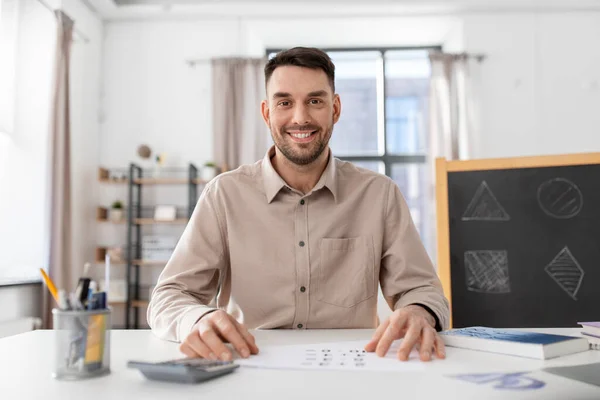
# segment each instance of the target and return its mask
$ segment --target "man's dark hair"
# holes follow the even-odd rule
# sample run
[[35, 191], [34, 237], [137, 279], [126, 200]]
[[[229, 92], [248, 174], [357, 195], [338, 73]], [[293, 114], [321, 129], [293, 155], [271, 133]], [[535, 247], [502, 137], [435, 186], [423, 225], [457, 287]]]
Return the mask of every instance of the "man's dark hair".
[[335, 67], [329, 56], [323, 51], [316, 48], [296, 47], [288, 50], [281, 51], [268, 61], [264, 69], [265, 75], [265, 83], [267, 85], [275, 69], [282, 66], [295, 66], [313, 69], [320, 69], [326, 73], [333, 92], [335, 93]]

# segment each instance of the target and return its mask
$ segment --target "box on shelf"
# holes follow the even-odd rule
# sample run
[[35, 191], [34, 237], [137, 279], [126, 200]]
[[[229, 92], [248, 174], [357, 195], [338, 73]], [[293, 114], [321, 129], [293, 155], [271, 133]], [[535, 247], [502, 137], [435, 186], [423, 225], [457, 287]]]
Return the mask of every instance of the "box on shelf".
[[177, 238], [172, 236], [154, 235], [148, 235], [142, 237], [141, 251], [142, 259], [150, 261], [165, 261], [169, 259], [175, 248], [177, 243]]

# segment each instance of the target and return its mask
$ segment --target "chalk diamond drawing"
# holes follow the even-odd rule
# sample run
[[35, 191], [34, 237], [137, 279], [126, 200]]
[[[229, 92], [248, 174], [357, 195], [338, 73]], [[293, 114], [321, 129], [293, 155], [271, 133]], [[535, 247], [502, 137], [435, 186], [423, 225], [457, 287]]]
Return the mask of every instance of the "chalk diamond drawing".
[[576, 296], [584, 277], [584, 271], [579, 264], [566, 245], [561, 251], [545, 268], [545, 270], [549, 275], [573, 300], [577, 300]]
[[508, 258], [507, 251], [503, 250], [484, 250], [480, 251], [467, 251], [464, 255], [467, 290], [484, 293], [510, 293], [510, 286], [508, 266]]
[[486, 181], [483, 181], [476, 192], [462, 217], [462, 221], [506, 221], [510, 220], [510, 216], [501, 205], [490, 189]]
[[555, 178], [545, 182], [538, 187], [537, 197], [540, 208], [549, 216], [559, 219], [566, 219], [574, 217], [579, 214], [583, 206], [583, 196], [579, 188], [572, 182], [563, 178]]

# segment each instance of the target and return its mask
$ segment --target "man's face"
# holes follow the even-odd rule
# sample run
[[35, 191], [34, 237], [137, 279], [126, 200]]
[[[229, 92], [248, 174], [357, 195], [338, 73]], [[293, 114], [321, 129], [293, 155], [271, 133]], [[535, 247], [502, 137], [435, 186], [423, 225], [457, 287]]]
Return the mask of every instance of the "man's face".
[[285, 66], [276, 68], [271, 77], [267, 86], [267, 100], [263, 101], [262, 108], [263, 117], [270, 130], [275, 145], [288, 160], [298, 165], [307, 165], [315, 161], [325, 150], [331, 137], [334, 125], [339, 119], [341, 108], [339, 96], [333, 92], [325, 72], [319, 69], [312, 69], [294, 66]]

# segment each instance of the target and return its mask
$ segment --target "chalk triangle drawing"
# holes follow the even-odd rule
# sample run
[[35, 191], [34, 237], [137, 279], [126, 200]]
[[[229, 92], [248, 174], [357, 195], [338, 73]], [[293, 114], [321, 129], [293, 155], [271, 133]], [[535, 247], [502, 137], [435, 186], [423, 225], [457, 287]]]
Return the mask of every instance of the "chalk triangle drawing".
[[509, 221], [510, 217], [498, 201], [484, 180], [476, 192], [462, 217], [462, 221]]
[[577, 300], [576, 296], [584, 277], [584, 271], [581, 267], [566, 245], [561, 251], [545, 268], [545, 270], [549, 275], [573, 300]]

